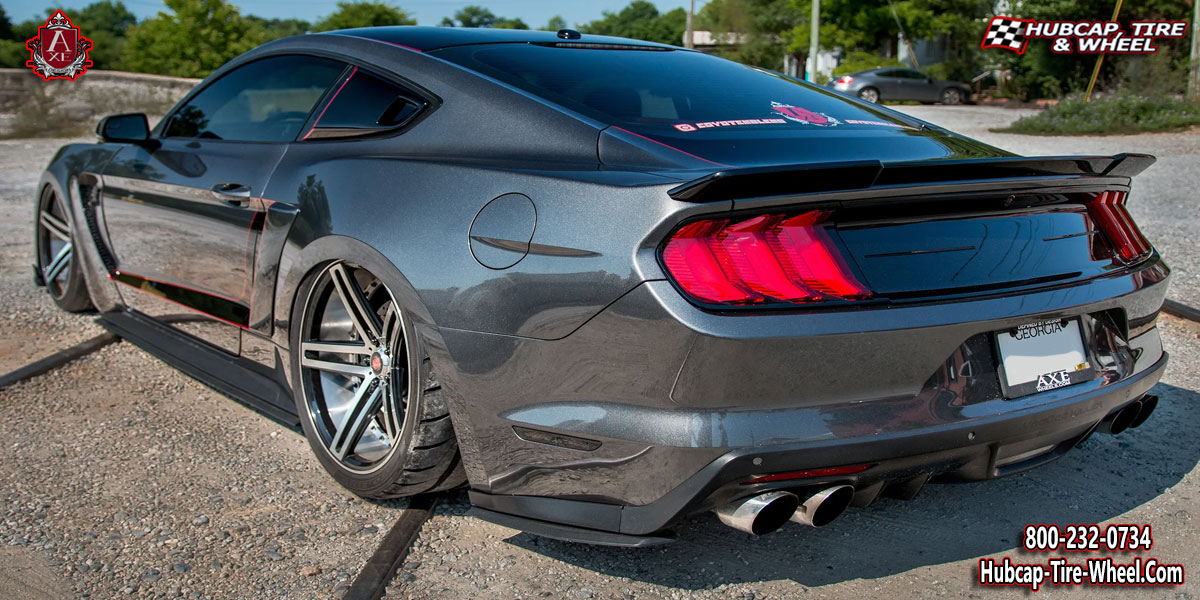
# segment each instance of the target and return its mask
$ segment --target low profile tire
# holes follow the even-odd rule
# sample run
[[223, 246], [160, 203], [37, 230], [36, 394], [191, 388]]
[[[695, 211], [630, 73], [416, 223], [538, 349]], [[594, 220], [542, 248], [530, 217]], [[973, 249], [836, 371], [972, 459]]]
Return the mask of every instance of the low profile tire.
[[393, 498], [454, 488], [465, 481], [452, 424], [436, 375], [407, 314], [384, 283], [372, 273], [348, 260], [330, 263], [310, 275], [297, 294], [291, 339], [295, 400], [304, 432], [320, 464], [343, 486], [361, 496], [374, 499]]
[[941, 103], [947, 105], [956, 105], [962, 103], [962, 92], [955, 88], [948, 88], [943, 90], [941, 96]]
[[72, 231], [72, 222], [66, 203], [48, 185], [43, 191], [39, 199], [35, 232], [36, 269], [53, 301], [63, 310], [71, 312], [81, 312], [93, 309], [79, 263], [75, 260]]
[[873, 103], [878, 103], [880, 100], [880, 96], [878, 90], [872, 87], [865, 87], [858, 92], [858, 97], [863, 100]]

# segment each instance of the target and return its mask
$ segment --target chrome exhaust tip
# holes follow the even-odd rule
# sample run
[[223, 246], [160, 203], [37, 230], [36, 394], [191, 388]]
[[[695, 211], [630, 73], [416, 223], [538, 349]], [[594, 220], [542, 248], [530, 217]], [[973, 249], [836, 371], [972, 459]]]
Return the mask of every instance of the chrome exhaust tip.
[[787, 522], [799, 505], [799, 498], [790, 492], [774, 491], [742, 499], [713, 510], [723, 523], [738, 530], [755, 535], [765, 535], [778, 529]]
[[1156, 408], [1158, 403], [1158, 399], [1157, 395], [1147, 394], [1140, 399], [1140, 409], [1135, 419], [1128, 426], [1132, 428], [1136, 428], [1143, 424]]
[[854, 496], [854, 488], [849, 485], [841, 485], [824, 489], [814, 494], [804, 501], [791, 516], [792, 521], [814, 527], [821, 527], [835, 520], [850, 504]]
[[1115, 435], [1119, 434], [1131, 426], [1137, 420], [1142, 409], [1142, 402], [1135, 400], [1106, 417], [1101, 423], [1099, 427], [1100, 431]]

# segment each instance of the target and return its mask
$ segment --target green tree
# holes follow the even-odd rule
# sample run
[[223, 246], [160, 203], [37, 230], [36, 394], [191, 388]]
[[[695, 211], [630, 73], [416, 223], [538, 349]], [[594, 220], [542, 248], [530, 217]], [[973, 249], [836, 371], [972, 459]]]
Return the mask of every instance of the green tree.
[[13, 68], [23, 68], [30, 55], [28, 49], [19, 41], [8, 39], [0, 39], [0, 67]]
[[13, 30], [12, 23], [1, 5], [0, 8], [0, 39], [9, 40], [13, 39]]
[[[1052, 97], [1085, 90], [1096, 60], [1095, 55], [1052, 53], [1050, 40], [1030, 40], [1025, 53], [1019, 56], [1008, 52], [989, 51], [987, 56], [994, 62], [1012, 71], [1011, 92], [1020, 97]], [[1112, 17], [1113, 4], [1112, 0], [1027, 0], [1016, 5], [1012, 16], [1050, 21], [1108, 20]], [[1120, 86], [1129, 73], [1166, 56], [1175, 59], [1182, 59], [1188, 40], [1157, 40], [1158, 56], [1151, 57], [1108, 55], [1105, 59], [1098, 89]], [[1127, 28], [1131, 21], [1187, 19], [1191, 12], [1191, 2], [1184, 0], [1151, 0], [1144, 2], [1124, 2], [1118, 20]], [[1168, 93], [1174, 91], [1172, 83], [1182, 85], [1185, 75], [1168, 73], [1159, 83], [1157, 91]]]
[[526, 30], [530, 27], [519, 18], [498, 17], [491, 27], [501, 29], [517, 29]]
[[803, 46], [793, 39], [797, 31], [808, 28], [809, 10], [807, 3], [802, 10], [793, 0], [712, 0], [701, 9], [696, 20], [696, 29], [710, 31], [731, 43], [717, 48], [715, 53], [729, 59], [770, 69], [781, 69], [785, 54], [789, 52], [789, 41], [803, 53], [807, 53], [807, 36]]
[[566, 20], [561, 15], [555, 15], [549, 19], [546, 25], [539, 29], [547, 31], [559, 31], [568, 27]]
[[933, 15], [929, 35], [942, 35], [946, 42], [946, 55], [944, 63], [935, 75], [942, 78], [968, 82], [986, 66], [985, 56], [979, 47], [985, 28], [993, 13], [993, 3], [986, 0], [915, 0], [914, 5]]
[[[137, 17], [120, 1], [102, 0], [88, 5], [80, 10], [60, 9], [70, 17], [75, 26], [79, 27], [82, 35], [92, 40], [94, 45], [88, 56], [93, 62], [93, 69], [122, 69], [121, 62], [129, 28], [137, 23]], [[48, 8], [46, 12], [47, 17], [53, 15], [58, 8]]]
[[[120, 1], [104, 0], [95, 2], [77, 11], [62, 10], [71, 17], [73, 24], [79, 27], [89, 38], [91, 34], [102, 31], [117, 36], [124, 36], [128, 28], [136, 24], [137, 20], [136, 16]], [[46, 11], [48, 17], [52, 15], [57, 9], [53, 8]]]
[[475, 5], [469, 5], [455, 12], [453, 18], [447, 17], [443, 18], [440, 25], [444, 27], [467, 27], [472, 28], [487, 27], [491, 27], [497, 17], [489, 10], [483, 7]]
[[[821, 0], [820, 47], [825, 50], [839, 50], [848, 55], [853, 53], [857, 62], [873, 62], [867, 58], [875, 55], [880, 63], [894, 63], [902, 30], [912, 40], [941, 38], [946, 44], [949, 56], [941, 72], [957, 77], [972, 77], [978, 66], [978, 41], [982, 33], [983, 19], [993, 9], [990, 0], [895, 0], [890, 4], [885, 0]], [[793, 55], [800, 61], [805, 61], [809, 49], [811, 0], [711, 0], [698, 13], [697, 28], [731, 36], [737, 45], [718, 48], [717, 53], [732, 59], [769, 68], [780, 68], [785, 54]]]
[[[58, 10], [62, 10], [80, 30], [83, 36], [93, 41], [94, 47], [88, 52], [95, 69], [119, 69], [127, 29], [136, 23], [136, 17], [121, 1], [101, 0], [76, 11], [55, 6], [45, 9], [44, 13], [47, 19]], [[29, 57], [24, 42], [37, 34], [38, 28], [45, 24], [45, 19], [29, 20], [13, 26], [6, 16], [0, 19], [0, 40], [11, 40], [17, 44], [0, 44], [0, 65], [22, 67]], [[4, 11], [0, 7], [0, 16]]]
[[241, 15], [237, 8], [222, 0], [163, 0], [171, 13], [159, 12], [156, 16], [130, 28], [122, 59], [125, 68], [136, 71], [187, 77], [203, 77], [229, 60], [259, 45], [264, 39], [264, 33], [258, 25]]
[[342, 1], [337, 4], [337, 10], [314, 24], [312, 30], [318, 32], [363, 27], [402, 25], [416, 25], [416, 20], [412, 18], [403, 10], [386, 2], [378, 1], [360, 1], [352, 2]]
[[24, 67], [24, 61], [28, 59], [28, 51], [24, 45], [24, 40], [17, 40], [11, 21], [6, 14], [2, 6], [0, 6], [0, 67], [6, 67], [15, 68]]
[[[939, 39], [946, 45], [946, 59], [936, 70], [939, 76], [968, 81], [980, 68], [978, 47], [987, 18], [993, 13], [993, 3], [988, 0], [895, 0], [889, 5], [886, 1], [866, 3], [849, 0], [824, 0], [822, 4], [821, 48], [827, 50], [841, 49], [845, 52], [863, 52], [879, 55], [882, 61], [893, 61], [899, 55], [902, 33], [913, 45], [919, 40]], [[794, 51], [807, 50], [811, 28], [806, 24], [791, 31], [789, 48]], [[807, 14], [811, 9], [811, 0], [793, 0], [794, 7]]]
[[686, 26], [686, 12], [681, 8], [674, 9], [666, 13], [660, 13], [653, 3], [645, 0], [635, 0], [618, 12], [604, 11], [601, 18], [581, 26], [581, 32], [637, 39], [675, 45], [682, 45], [682, 39]]
[[12, 24], [12, 39], [23, 43], [34, 36], [38, 35], [38, 29], [45, 24], [46, 18], [41, 19], [28, 19], [19, 23]]
[[263, 30], [266, 41], [299, 35], [303, 35], [312, 29], [312, 24], [305, 20], [292, 18], [286, 19], [267, 19], [253, 15], [247, 15], [246, 18], [257, 24]]
[[513, 18], [499, 17], [486, 8], [475, 5], [469, 5], [455, 12], [453, 18], [445, 17], [439, 25], [445, 27], [468, 27], [514, 29], [530, 29], [520, 18]]

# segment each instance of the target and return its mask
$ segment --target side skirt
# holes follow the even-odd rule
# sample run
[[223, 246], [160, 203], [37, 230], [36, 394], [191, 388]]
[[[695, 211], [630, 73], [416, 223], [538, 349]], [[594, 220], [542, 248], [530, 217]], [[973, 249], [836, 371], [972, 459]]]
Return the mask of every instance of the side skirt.
[[577, 526], [554, 523], [488, 510], [474, 505], [466, 514], [495, 524], [549, 538], [565, 541], [607, 546], [635, 548], [656, 546], [673, 542], [675, 538], [673, 534], [663, 533], [648, 535], [632, 535], [589, 529]]
[[114, 334], [131, 342], [180, 371], [288, 428], [299, 431], [299, 421], [295, 412], [280, 408], [294, 404], [290, 392], [274, 379], [253, 369], [250, 361], [230, 355], [197, 339], [185, 335], [151, 318], [129, 310], [106, 312], [101, 315], [101, 324]]

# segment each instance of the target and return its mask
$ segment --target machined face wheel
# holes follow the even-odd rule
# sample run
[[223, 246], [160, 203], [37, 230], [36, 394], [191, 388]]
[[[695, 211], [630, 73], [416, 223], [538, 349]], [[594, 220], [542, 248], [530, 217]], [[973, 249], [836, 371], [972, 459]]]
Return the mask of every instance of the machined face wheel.
[[962, 95], [959, 89], [950, 88], [943, 91], [941, 100], [943, 104], [950, 105], [956, 105], [960, 103]]
[[48, 188], [43, 191], [40, 201], [37, 222], [37, 266], [49, 292], [56, 299], [61, 299], [66, 294], [72, 272], [73, 247], [69, 217], [64, 204], [52, 189]]
[[872, 103], [878, 103], [879, 99], [879, 92], [874, 88], [868, 87], [861, 90], [858, 94], [859, 98]]
[[327, 453], [345, 469], [360, 474], [370, 473], [384, 464], [400, 444], [408, 414], [409, 399], [417, 397], [418, 365], [414, 365], [405, 333], [406, 324], [403, 313], [392, 294], [380, 280], [365, 269], [345, 261], [332, 263], [320, 273], [305, 302], [300, 333], [300, 379], [306, 415]]

